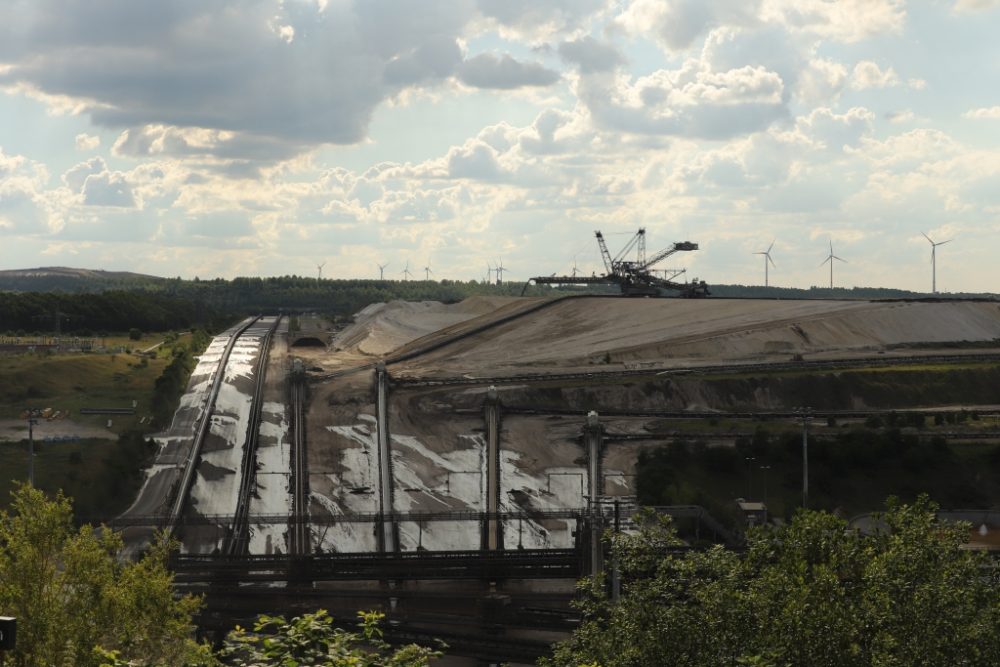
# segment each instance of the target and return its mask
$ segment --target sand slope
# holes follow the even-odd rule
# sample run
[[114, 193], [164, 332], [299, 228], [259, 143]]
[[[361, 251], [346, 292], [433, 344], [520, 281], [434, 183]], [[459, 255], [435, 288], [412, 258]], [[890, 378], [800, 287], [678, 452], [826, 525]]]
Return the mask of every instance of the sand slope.
[[[462, 372], [518, 367], [575, 367], [599, 364], [627, 365], [638, 362], [702, 363], [744, 360], [785, 359], [796, 353], [814, 358], [872, 354], [909, 345], [991, 341], [1000, 338], [1000, 304], [989, 302], [885, 302], [843, 301], [624, 299], [591, 298], [566, 300], [551, 307], [462, 340], [412, 362], [411, 366]], [[424, 339], [418, 339], [408, 347], [419, 347]]]
[[521, 300], [511, 297], [473, 297], [454, 304], [446, 304], [434, 301], [407, 302], [401, 301], [371, 304], [355, 315], [355, 322], [337, 335], [333, 342], [334, 349], [345, 351], [356, 351], [366, 355], [385, 355], [412, 341], [442, 329], [491, 313], [504, 306]]

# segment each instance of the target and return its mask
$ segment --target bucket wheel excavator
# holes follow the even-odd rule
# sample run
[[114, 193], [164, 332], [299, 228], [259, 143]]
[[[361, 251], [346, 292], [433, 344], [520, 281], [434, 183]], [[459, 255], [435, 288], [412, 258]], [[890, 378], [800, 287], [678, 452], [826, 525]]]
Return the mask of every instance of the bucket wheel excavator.
[[[650, 256], [646, 255], [646, 230], [641, 227], [620, 252], [612, 258], [601, 230], [595, 233], [606, 272], [602, 275], [542, 276], [531, 278], [525, 287], [533, 281], [537, 284], [618, 285], [625, 296], [661, 296], [666, 291], [673, 291], [686, 298], [698, 298], [708, 296], [710, 292], [707, 283], [696, 279], [691, 282], [677, 282], [673, 280], [680, 272], [663, 271], [660, 276], [654, 266], [677, 252], [698, 250], [698, 244], [688, 241], [678, 242]], [[634, 250], [636, 259], [626, 259]]]

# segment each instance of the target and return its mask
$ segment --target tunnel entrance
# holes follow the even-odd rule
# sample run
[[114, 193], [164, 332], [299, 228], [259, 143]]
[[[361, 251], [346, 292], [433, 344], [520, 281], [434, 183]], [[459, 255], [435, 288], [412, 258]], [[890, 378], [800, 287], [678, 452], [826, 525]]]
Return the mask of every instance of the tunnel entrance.
[[303, 337], [296, 340], [292, 343], [292, 347], [326, 347], [326, 343], [315, 337]]

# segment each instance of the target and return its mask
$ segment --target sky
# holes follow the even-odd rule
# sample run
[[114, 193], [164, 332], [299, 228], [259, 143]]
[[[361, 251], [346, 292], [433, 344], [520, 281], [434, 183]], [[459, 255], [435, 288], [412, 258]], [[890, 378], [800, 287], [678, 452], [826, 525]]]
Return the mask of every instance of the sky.
[[0, 269], [65, 266], [201, 278], [293, 274], [339, 278], [379, 276], [401, 279], [407, 265], [414, 278], [484, 279], [489, 266], [502, 262], [508, 279], [601, 270], [594, 231], [603, 231], [614, 254], [642, 226], [650, 251], [690, 239], [701, 246], [662, 263], [708, 283], [763, 284], [762, 255], [773, 241], [770, 284], [792, 287], [826, 286], [830, 274], [823, 262], [834, 245], [836, 285], [931, 290], [931, 239], [951, 242], [937, 249], [937, 282], [940, 291], [1000, 291], [1000, 0], [171, 0], [4, 0], [0, 5]]

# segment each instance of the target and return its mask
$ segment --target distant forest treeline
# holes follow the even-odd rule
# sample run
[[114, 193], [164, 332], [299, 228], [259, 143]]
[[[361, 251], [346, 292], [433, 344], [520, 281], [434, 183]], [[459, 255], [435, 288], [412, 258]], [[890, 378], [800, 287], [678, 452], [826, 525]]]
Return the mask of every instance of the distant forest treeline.
[[[189, 328], [198, 325], [213, 329], [240, 316], [261, 312], [313, 310], [332, 317], [347, 317], [372, 303], [396, 300], [433, 300], [453, 303], [472, 296], [518, 296], [525, 284], [512, 282], [500, 285], [478, 281], [321, 280], [296, 276], [200, 280], [91, 272], [80, 276], [64, 273], [26, 275], [16, 272], [0, 272], [0, 291], [0, 309], [0, 332], [53, 332], [58, 312], [63, 333], [122, 331], [135, 327], [147, 331]], [[932, 295], [885, 288], [816, 288], [804, 289], [735, 285], [712, 285], [713, 298], [845, 298], [864, 299], [927, 298]], [[615, 287], [552, 287], [530, 285], [525, 294], [536, 296], [590, 293], [616, 294]], [[993, 294], [941, 294], [936, 298], [995, 298]]]
[[214, 322], [219, 315], [207, 312], [196, 304], [186, 300], [159, 294], [130, 291], [111, 291], [97, 294], [72, 294], [57, 292], [34, 292], [24, 293], [0, 292], [0, 333], [22, 335], [36, 332], [50, 334], [58, 330], [65, 334], [92, 335], [107, 332], [122, 332], [135, 328], [146, 331], [162, 331], [187, 329], [198, 323]]
[[[0, 333], [53, 333], [58, 319], [63, 334], [92, 334], [98, 332], [122, 332], [134, 327], [146, 331], [158, 331], [203, 326], [211, 330], [244, 315], [280, 311], [315, 311], [331, 317], [348, 317], [372, 303], [394, 300], [430, 300], [453, 302], [475, 295], [518, 296], [524, 285], [520, 283], [488, 284], [482, 282], [432, 281], [318, 280], [313, 278], [295, 277], [217, 279], [208, 281], [172, 279], [137, 280], [123, 288], [122, 280], [108, 281], [115, 289], [103, 292], [104, 283], [98, 278], [72, 279], [62, 276], [39, 276], [30, 282], [20, 277], [16, 282], [22, 290], [30, 285], [34, 290], [0, 292]], [[528, 295], [571, 293], [546, 287], [530, 287]], [[0, 289], [9, 288], [0, 278]]]

